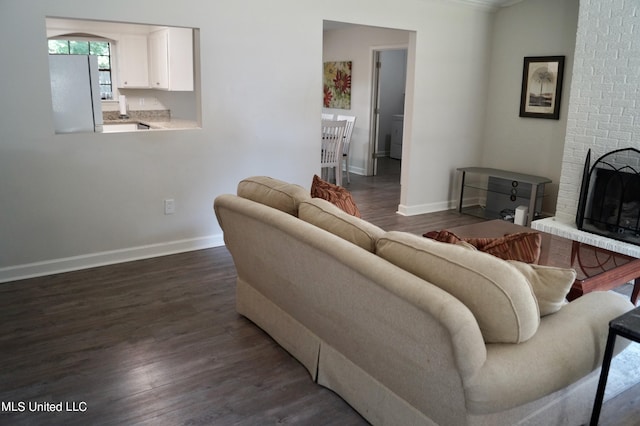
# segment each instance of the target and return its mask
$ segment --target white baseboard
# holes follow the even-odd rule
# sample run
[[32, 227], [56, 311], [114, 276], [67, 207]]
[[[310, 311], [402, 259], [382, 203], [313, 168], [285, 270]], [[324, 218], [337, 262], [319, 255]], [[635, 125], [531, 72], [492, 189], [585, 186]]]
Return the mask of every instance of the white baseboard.
[[[351, 174], [360, 175], [364, 176], [366, 174], [364, 169], [360, 167], [349, 166], [349, 171]], [[342, 177], [345, 179], [346, 179], [346, 174]]]
[[428, 213], [432, 213], [451, 209], [457, 207], [457, 204], [453, 204], [452, 202], [443, 201], [443, 202], [430, 203], [412, 206], [410, 206], [399, 204], [397, 213], [402, 214], [400, 215], [410, 216]]
[[90, 254], [7, 267], [0, 269], [0, 283], [41, 276], [125, 262], [150, 258], [167, 255], [190, 251], [222, 246], [224, 245], [223, 234], [175, 241]]

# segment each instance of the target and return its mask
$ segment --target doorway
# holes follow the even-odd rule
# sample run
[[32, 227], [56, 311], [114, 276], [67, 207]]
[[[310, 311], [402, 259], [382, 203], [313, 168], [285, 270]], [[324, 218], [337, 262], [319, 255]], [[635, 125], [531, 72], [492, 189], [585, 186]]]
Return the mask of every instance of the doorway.
[[372, 50], [373, 67], [372, 88], [370, 145], [369, 149], [372, 160], [367, 174], [377, 176], [383, 174], [393, 174], [400, 175], [402, 152], [404, 112], [406, 89], [407, 63], [407, 54], [408, 50], [406, 46], [379, 48]]
[[[406, 90], [405, 123], [408, 129], [405, 136], [404, 152], [408, 152], [410, 138], [412, 90], [415, 42], [415, 32], [390, 28], [383, 28], [333, 21], [323, 21], [323, 62], [348, 61], [352, 62], [351, 85], [351, 101], [347, 112], [341, 109], [322, 107], [322, 113], [335, 115], [344, 114], [356, 116], [357, 120], [352, 135], [350, 153], [351, 159], [349, 168], [352, 175], [373, 177], [373, 170], [375, 161], [374, 154], [383, 155], [385, 160], [389, 158], [390, 146], [377, 151], [378, 129], [379, 122], [377, 109], [372, 115], [374, 102], [373, 92], [377, 95], [378, 85], [371, 80], [375, 78], [382, 83], [382, 89], [386, 88], [385, 79], [379, 80], [373, 57], [378, 52], [384, 55], [382, 59], [385, 63], [384, 51], [402, 50], [405, 58], [401, 63], [402, 86], [401, 97]], [[403, 112], [403, 100], [393, 113]], [[382, 140], [389, 140], [387, 130]], [[380, 98], [381, 106], [385, 107], [384, 99]], [[383, 66], [382, 71], [387, 71], [389, 67]], [[405, 191], [409, 187], [404, 187], [400, 190]], [[387, 116], [383, 111], [383, 118]], [[395, 160], [396, 164], [401, 160]], [[383, 120], [383, 130], [385, 125]]]

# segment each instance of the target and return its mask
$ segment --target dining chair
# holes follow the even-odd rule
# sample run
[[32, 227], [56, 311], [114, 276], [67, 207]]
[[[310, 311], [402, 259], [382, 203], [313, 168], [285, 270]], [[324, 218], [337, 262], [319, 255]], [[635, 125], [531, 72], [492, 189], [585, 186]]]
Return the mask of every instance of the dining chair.
[[[347, 182], [350, 183], [349, 167], [350, 165], [350, 145], [352, 134], [355, 124], [356, 116], [344, 115], [338, 115], [335, 120], [342, 121], [347, 121], [344, 137], [343, 150], [343, 158], [345, 161], [345, 167], [347, 178]], [[340, 168], [342, 170], [342, 164]]]
[[[321, 165], [323, 178], [328, 181], [329, 179], [329, 170], [334, 169], [335, 182], [337, 186], [342, 186], [342, 174], [341, 170], [342, 164], [343, 142], [347, 123], [346, 121], [322, 120], [321, 145]], [[326, 178], [323, 176], [326, 169]]]

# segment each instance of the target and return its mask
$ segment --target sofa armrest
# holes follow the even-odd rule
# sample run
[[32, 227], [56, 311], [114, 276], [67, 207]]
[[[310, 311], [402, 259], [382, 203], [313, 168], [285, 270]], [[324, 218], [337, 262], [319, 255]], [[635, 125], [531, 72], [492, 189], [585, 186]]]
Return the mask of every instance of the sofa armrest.
[[[608, 333], [608, 322], [634, 307], [623, 295], [611, 292], [594, 292], [585, 295], [566, 305], [556, 313], [542, 318], [540, 326], [535, 336], [526, 342], [519, 344], [487, 344], [487, 361], [478, 374], [465, 384], [468, 408], [475, 413], [488, 413], [508, 409], [542, 397], [570, 385], [600, 367], [602, 361]], [[618, 351], [622, 350], [623, 346], [619, 346]]]
[[438, 287], [429, 283], [414, 275], [399, 268], [390, 268], [391, 264], [382, 258], [372, 264], [362, 264], [357, 267], [362, 273], [408, 303], [415, 306], [418, 310], [433, 318], [435, 323], [446, 329], [450, 339], [453, 352], [453, 358], [461, 376], [462, 381], [476, 374], [485, 363], [487, 354], [485, 344], [477, 321], [470, 310], [461, 302], [450, 294]]

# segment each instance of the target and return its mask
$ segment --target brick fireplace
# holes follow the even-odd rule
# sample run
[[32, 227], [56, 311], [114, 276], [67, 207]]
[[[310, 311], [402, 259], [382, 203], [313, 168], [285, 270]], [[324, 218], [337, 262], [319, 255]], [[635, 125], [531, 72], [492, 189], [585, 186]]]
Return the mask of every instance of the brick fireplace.
[[[640, 16], [637, 12], [637, 3], [629, 0], [581, 0], [580, 4], [577, 35], [569, 100], [569, 112], [555, 217], [532, 222], [533, 228], [630, 255], [640, 257], [640, 246], [623, 242], [588, 232], [578, 230], [575, 223], [578, 206], [585, 160], [590, 150], [592, 159], [596, 159], [611, 151], [626, 148], [640, 149], [640, 75], [640, 44], [635, 41], [635, 36], [640, 30]], [[610, 9], [610, 13], [602, 12]]]

